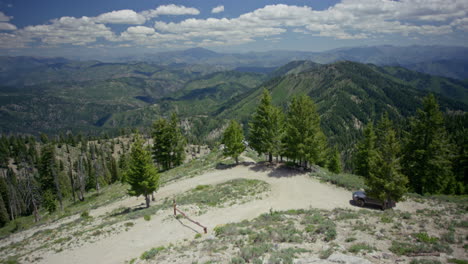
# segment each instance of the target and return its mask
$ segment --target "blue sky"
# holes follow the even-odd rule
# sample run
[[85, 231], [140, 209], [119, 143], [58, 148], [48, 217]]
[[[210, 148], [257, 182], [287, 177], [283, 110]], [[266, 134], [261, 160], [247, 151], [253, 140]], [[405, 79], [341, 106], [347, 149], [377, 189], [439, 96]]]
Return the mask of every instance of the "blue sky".
[[183, 1], [127, 0], [0, 0], [0, 55], [22, 55], [61, 56], [78, 58], [115, 57], [151, 52], [200, 47], [225, 52], [240, 52], [274, 50], [296, 50], [319, 51], [347, 46], [376, 45], [388, 44], [395, 45], [445, 45], [468, 46], [468, 0], [351, 0], [329, 1], [324, 0], [294, 1], [259, 0], [241, 1], [192, 0]]

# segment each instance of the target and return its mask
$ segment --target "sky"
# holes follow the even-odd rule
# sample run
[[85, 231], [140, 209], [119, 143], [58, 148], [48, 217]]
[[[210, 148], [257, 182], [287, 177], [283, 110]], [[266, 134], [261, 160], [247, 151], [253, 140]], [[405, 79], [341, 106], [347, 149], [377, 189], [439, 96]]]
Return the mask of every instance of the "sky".
[[220, 52], [242, 52], [276, 50], [322, 51], [341, 47], [387, 45], [433, 45], [468, 46], [468, 0], [307, 0], [278, 1], [274, 0], [250, 0], [246, 1], [200, 0], [170, 1], [142, 0], [0, 0], [0, 55], [60, 56], [73, 58], [114, 57], [200, 47]]

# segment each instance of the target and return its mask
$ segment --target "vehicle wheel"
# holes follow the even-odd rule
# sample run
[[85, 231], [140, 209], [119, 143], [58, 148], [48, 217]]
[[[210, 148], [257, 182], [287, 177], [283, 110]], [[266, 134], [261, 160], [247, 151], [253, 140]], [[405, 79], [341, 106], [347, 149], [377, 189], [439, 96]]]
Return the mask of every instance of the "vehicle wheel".
[[356, 203], [358, 205], [356, 206], [363, 207], [365, 203], [364, 200], [360, 199], [358, 199]]

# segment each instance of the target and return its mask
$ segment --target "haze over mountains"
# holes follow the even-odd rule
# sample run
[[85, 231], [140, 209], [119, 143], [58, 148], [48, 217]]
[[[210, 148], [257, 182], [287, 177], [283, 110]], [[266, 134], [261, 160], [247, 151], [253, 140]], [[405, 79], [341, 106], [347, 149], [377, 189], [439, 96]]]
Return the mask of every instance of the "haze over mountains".
[[385, 45], [383, 46], [377, 46], [355, 47], [335, 49], [323, 52], [291, 51], [278, 50], [274, 51], [239, 53], [219, 53], [202, 48], [196, 48], [180, 51], [165, 52], [120, 58], [116, 59], [121, 62], [134, 61], [145, 61], [165, 65], [177, 63], [194, 64], [201, 64], [220, 65], [228, 67], [278, 67], [291, 61], [300, 60], [309, 60], [318, 63], [325, 64], [337, 61], [347, 60], [364, 63], [369, 63], [380, 65], [403, 66], [410, 69], [435, 75], [439, 75], [453, 78], [464, 79], [468, 78], [468, 48], [464, 47], [432, 46], [418, 46], [418, 45], [403, 47]]

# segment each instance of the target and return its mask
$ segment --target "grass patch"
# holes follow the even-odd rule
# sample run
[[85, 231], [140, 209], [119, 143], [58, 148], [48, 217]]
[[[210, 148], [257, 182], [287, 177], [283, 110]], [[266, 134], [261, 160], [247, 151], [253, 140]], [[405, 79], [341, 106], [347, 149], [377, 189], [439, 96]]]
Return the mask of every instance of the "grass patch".
[[468, 260], [463, 260], [451, 258], [452, 259], [448, 259], [448, 263], [463, 264], [468, 264]]
[[146, 214], [145, 216], [144, 214], [144, 220], [149, 221], [151, 220], [151, 215]]
[[266, 182], [258, 180], [244, 179], [236, 179], [216, 185], [200, 185], [184, 194], [176, 197], [177, 204], [180, 205], [195, 204], [201, 208], [208, 207], [219, 207], [231, 202], [234, 203], [237, 201], [244, 202], [254, 198], [258, 195], [269, 190], [270, 188]]
[[438, 253], [436, 252], [452, 253], [453, 251], [448, 244], [442, 243], [426, 244], [428, 243], [410, 243], [404, 242], [392, 241], [392, 244], [389, 250], [394, 253], [398, 255], [408, 255], [422, 253]]
[[322, 181], [328, 182], [350, 190], [356, 190], [365, 189], [364, 178], [360, 176], [352, 174], [343, 173], [335, 174], [323, 168], [319, 168], [316, 172], [312, 172], [310, 175], [319, 179]]

